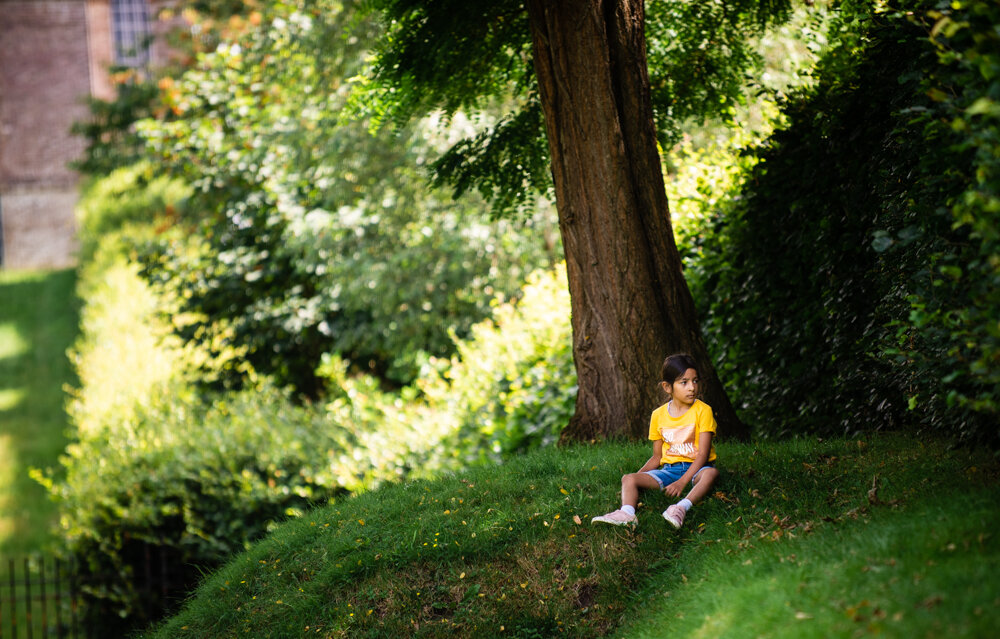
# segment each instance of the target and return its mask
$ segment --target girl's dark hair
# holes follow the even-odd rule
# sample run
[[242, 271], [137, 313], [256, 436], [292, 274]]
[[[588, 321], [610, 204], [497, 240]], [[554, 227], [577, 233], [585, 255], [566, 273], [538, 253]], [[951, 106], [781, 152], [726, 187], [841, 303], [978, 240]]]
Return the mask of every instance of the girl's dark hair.
[[697, 365], [692, 357], [687, 354], [674, 354], [666, 358], [661, 369], [661, 379], [668, 384], [671, 384], [685, 373], [688, 369], [693, 369], [698, 370]]

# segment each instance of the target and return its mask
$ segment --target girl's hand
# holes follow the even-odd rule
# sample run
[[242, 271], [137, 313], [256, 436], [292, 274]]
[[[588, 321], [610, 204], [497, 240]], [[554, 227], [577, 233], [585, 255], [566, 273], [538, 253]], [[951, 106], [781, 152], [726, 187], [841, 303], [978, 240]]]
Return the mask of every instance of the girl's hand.
[[664, 489], [664, 491], [668, 496], [677, 497], [681, 495], [685, 486], [684, 483], [679, 480], [667, 485]]

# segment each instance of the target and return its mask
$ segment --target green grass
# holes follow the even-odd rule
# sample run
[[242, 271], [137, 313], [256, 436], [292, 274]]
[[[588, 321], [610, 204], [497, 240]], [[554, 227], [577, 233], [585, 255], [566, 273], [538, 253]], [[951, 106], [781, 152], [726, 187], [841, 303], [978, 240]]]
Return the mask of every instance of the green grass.
[[[875, 500], [856, 511], [849, 507], [830, 523], [801, 508], [770, 507], [771, 526], [746, 528], [735, 550], [726, 540], [701, 539], [699, 548], [679, 569], [688, 574], [687, 584], [671, 576], [649, 580], [647, 595], [666, 604], [667, 615], [639, 614], [615, 635], [637, 639], [663, 636], [656, 627], [683, 625], [691, 637], [849, 637], [872, 634], [899, 637], [993, 637], [1000, 621], [1000, 508], [995, 464], [986, 459], [986, 470], [960, 453], [910, 443], [905, 449], [885, 451], [886, 457], [869, 467], [873, 479], [878, 476]], [[728, 512], [746, 518], [746, 510], [732, 509]], [[926, 458], [944, 454], [944, 461]], [[836, 491], [839, 480], [828, 487]]]
[[74, 291], [76, 278], [72, 270], [54, 271], [0, 271], [0, 556], [17, 556], [41, 550], [51, 539], [51, 526], [56, 516], [56, 510], [43, 487], [29, 477], [28, 468], [54, 466], [66, 443], [67, 422], [64, 385], [74, 382], [73, 372], [65, 351], [76, 339], [78, 328], [78, 308]]
[[646, 445], [619, 443], [537, 451], [499, 467], [481, 468], [435, 481], [407, 483], [360, 495], [280, 526], [268, 538], [209, 577], [181, 612], [147, 637], [514, 637], [808, 636], [852, 637], [857, 635], [987, 637], [1000, 623], [999, 532], [997, 463], [988, 453], [951, 450], [937, 443], [894, 436], [877, 436], [861, 441], [799, 441], [718, 446], [724, 474], [713, 497], [693, 510], [683, 530], [675, 532], [658, 514], [669, 503], [659, 494], [647, 495], [636, 531], [589, 525], [589, 518], [616, 506], [619, 475], [637, 468], [648, 454]]

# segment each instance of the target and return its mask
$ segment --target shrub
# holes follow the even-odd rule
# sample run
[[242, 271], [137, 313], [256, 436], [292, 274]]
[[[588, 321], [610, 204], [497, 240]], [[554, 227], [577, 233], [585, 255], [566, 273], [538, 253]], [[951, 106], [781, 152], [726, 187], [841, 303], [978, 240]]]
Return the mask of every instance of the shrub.
[[712, 351], [721, 355], [720, 374], [731, 381], [735, 402], [759, 435], [832, 434], [896, 427], [947, 428], [966, 441], [995, 435], [996, 359], [995, 321], [996, 261], [993, 168], [990, 81], [980, 70], [994, 58], [978, 47], [989, 40], [987, 10], [970, 6], [969, 19], [937, 13], [941, 40], [943, 65], [918, 21], [932, 4], [914, 1], [898, 13], [849, 3], [842, 6], [838, 39], [821, 65], [816, 86], [789, 99], [782, 107], [787, 124], [752, 152], [750, 173], [738, 195], [718, 208], [709, 226], [694, 243], [701, 260], [688, 272]]
[[[62, 460], [64, 479], [39, 476], [60, 504], [62, 537], [67, 552], [78, 560], [88, 581], [89, 613], [94, 619], [122, 618], [123, 628], [159, 617], [167, 602], [136, 587], [148, 547], [156, 548], [177, 571], [159, 576], [172, 597], [193, 585], [201, 573], [265, 534], [275, 523], [349, 491], [358, 491], [405, 478], [430, 477], [480, 461], [500, 460], [504, 455], [555, 442], [572, 412], [575, 395], [564, 274], [537, 275], [520, 304], [499, 305], [496, 319], [474, 327], [475, 340], [458, 344], [459, 355], [448, 363], [448, 372], [426, 369], [422, 385], [426, 398], [411, 389], [401, 394], [385, 394], [372, 376], [348, 376], [345, 362], [329, 355], [320, 370], [330, 387], [327, 403], [301, 405], [268, 384], [238, 392], [202, 395], [179, 374], [154, 376], [106, 407], [91, 399], [104, 391], [95, 369], [117, 389], [121, 368], [88, 368], [74, 415], [96, 425], [82, 429]], [[101, 357], [96, 351], [81, 349], [87, 358]], [[183, 365], [182, 357], [166, 362]]]
[[87, 583], [88, 615], [112, 634], [111, 620], [122, 619], [123, 628], [157, 617], [169, 601], [136, 587], [146, 569], [150, 547], [162, 555], [172, 574], [159, 576], [169, 597], [175, 597], [194, 584], [201, 572], [265, 533], [271, 524], [346, 491], [398, 478], [426, 457], [436, 441], [429, 435], [395, 437], [396, 449], [389, 449], [382, 441], [406, 425], [393, 398], [379, 392], [372, 378], [342, 378], [337, 389], [347, 401], [333, 400], [326, 406], [301, 405], [265, 382], [240, 393], [205, 394], [197, 382], [198, 352], [177, 340], [158, 312], [163, 302], [138, 275], [136, 266], [119, 253], [124, 245], [108, 234], [91, 261], [81, 267], [80, 288], [85, 291], [81, 336], [71, 355], [81, 382], [68, 405], [76, 436], [61, 460], [60, 472], [33, 472], [59, 504], [62, 547], [82, 568], [81, 578]]
[[143, 156], [143, 143], [134, 127], [135, 122], [149, 115], [154, 108], [158, 91], [153, 82], [130, 69], [118, 69], [113, 72], [112, 79], [116, 85], [116, 96], [112, 101], [95, 98], [88, 99], [90, 118], [73, 124], [72, 132], [84, 138], [87, 144], [83, 157], [73, 167], [93, 176], [103, 175], [141, 160]]
[[[465, 368], [456, 357], [448, 381], [438, 369], [426, 369], [427, 398], [413, 388], [390, 394], [371, 376], [349, 374], [346, 363], [334, 354], [325, 357], [318, 373], [328, 386], [323, 404], [303, 404], [259, 377], [250, 388], [237, 392], [206, 392], [200, 382], [202, 354], [173, 335], [159, 311], [167, 303], [138, 275], [136, 265], [127, 259], [130, 243], [108, 222], [88, 261], [81, 266], [81, 287], [85, 292], [83, 333], [72, 354], [81, 381], [69, 406], [77, 435], [61, 460], [60, 472], [34, 473], [59, 503], [61, 537], [65, 552], [77, 560], [87, 581], [88, 613], [109, 634], [158, 617], [171, 599], [191, 587], [201, 573], [266, 533], [274, 523], [346, 493], [409, 477], [429, 477], [479, 459], [554, 440], [572, 410], [572, 367], [569, 349], [568, 303], [564, 278], [547, 272], [525, 291], [522, 304], [497, 304], [497, 322], [485, 322], [472, 329], [485, 343], [463, 342], [457, 347], [476, 363]], [[136, 582], [148, 569], [147, 553], [153, 550], [174, 570], [162, 575], [155, 561], [153, 578], [161, 578], [169, 599], [139, 589]], [[149, 196], [137, 190], [119, 203], [141, 212]], [[150, 224], [124, 223], [127, 236], [149, 233]], [[494, 371], [492, 380], [477, 379], [475, 365]], [[101, 195], [114, 188], [99, 184], [87, 193]], [[103, 210], [85, 198], [84, 211]], [[486, 401], [465, 401], [480, 392]], [[121, 619], [120, 629], [112, 628], [111, 619]], [[476, 411], [458, 417], [452, 410]], [[478, 422], [488, 412], [489, 425]]]
[[114, 428], [131, 420], [135, 408], [148, 402], [149, 398], [163, 394], [172, 382], [179, 379], [185, 367], [183, 343], [171, 336], [171, 328], [158, 315], [161, 302], [138, 275], [138, 267], [126, 257], [143, 236], [151, 236], [158, 219], [179, 207], [187, 193], [186, 187], [175, 180], [153, 176], [150, 165], [138, 164], [116, 170], [106, 177], [89, 181], [83, 190], [78, 207], [81, 250], [77, 293], [84, 302], [80, 317], [81, 335], [69, 352], [79, 380], [79, 388], [72, 390], [68, 411], [75, 428], [83, 436]]
[[154, 619], [166, 602], [145, 598], [136, 581], [143, 575], [144, 552], [155, 546], [169, 568], [163, 587], [173, 595], [193, 586], [203, 568], [210, 567], [264, 535], [272, 523], [298, 514], [342, 491], [329, 469], [331, 458], [354, 445], [349, 430], [311, 409], [295, 406], [284, 393], [265, 387], [249, 392], [219, 396], [206, 403], [187, 387], [174, 384], [142, 405], [133, 405], [132, 416], [98, 433], [88, 433], [69, 446], [62, 460], [66, 480], [46, 483], [60, 504], [62, 536], [66, 549], [82, 568], [81, 580], [88, 585], [88, 615], [93, 619], [128, 618], [130, 624]]
[[884, 324], [900, 310], [889, 291], [899, 279], [876, 276], [879, 263], [869, 241], [887, 202], [903, 200], [915, 182], [904, 178], [916, 155], [932, 152], [920, 138], [898, 139], [893, 133], [896, 111], [911, 104], [918, 91], [913, 73], [927, 63], [927, 48], [918, 31], [904, 21], [871, 17], [864, 8], [844, 6], [839, 40], [821, 62], [817, 85], [790, 98], [782, 107], [786, 125], [753, 151], [752, 167], [739, 195], [723, 208], [701, 241], [702, 263], [690, 278], [710, 342], [721, 355], [722, 375], [731, 381], [736, 406], [760, 436], [784, 436], [810, 432], [829, 434], [895, 426], [904, 418], [906, 406], [884, 360], [876, 355]]
[[513, 453], [554, 443], [574, 412], [577, 386], [572, 354], [569, 296], [564, 265], [555, 270], [538, 272], [529, 279], [518, 302], [497, 305], [492, 317], [473, 327], [469, 338], [458, 342], [456, 355], [448, 363], [438, 362], [440, 368], [429, 371], [418, 384], [436, 418], [453, 424], [447, 443], [463, 463], [489, 460], [498, 461]]
[[938, 3], [935, 10], [928, 13], [930, 34], [939, 63], [926, 71], [922, 86], [933, 102], [912, 112], [908, 129], [940, 141], [939, 153], [953, 163], [944, 172], [937, 156], [922, 156], [919, 165], [923, 177], [941, 192], [940, 184], [958, 184], [947, 199], [938, 197], [926, 218], [908, 220], [903, 228], [882, 230], [875, 238], [876, 249], [885, 252], [887, 261], [910, 257], [918, 246], [921, 268], [912, 275], [907, 290], [908, 317], [895, 322], [895, 341], [885, 349], [911, 377], [910, 403], [933, 406], [935, 421], [950, 428], [957, 423], [960, 439], [1000, 442], [997, 419], [1000, 408], [1000, 252], [1000, 45], [996, 26], [1000, 21], [1000, 8], [993, 2], [975, 1], [959, 3]]
[[[185, 341], [198, 343], [211, 352], [236, 348], [254, 369], [314, 399], [320, 396], [323, 382], [314, 374], [324, 352], [336, 352], [357, 371], [374, 374], [396, 387], [411, 383], [428, 356], [447, 357], [454, 351], [449, 329], [461, 336], [489, 313], [489, 301], [498, 291], [513, 296], [525, 274], [549, 261], [552, 212], [546, 209], [530, 221], [492, 221], [479, 197], [452, 199], [440, 190], [428, 189], [424, 169], [440, 141], [429, 126], [416, 125], [372, 135], [365, 122], [345, 122], [343, 111], [348, 83], [366, 64], [366, 47], [376, 25], [358, 15], [355, 3], [326, 2], [299, 2], [262, 6], [261, 25], [203, 55], [183, 75], [162, 84], [171, 116], [139, 123], [148, 151], [169, 174], [183, 177], [195, 187], [189, 207], [198, 212], [198, 221], [162, 237], [144, 253], [144, 276], [173, 295], [187, 320], [174, 326]], [[241, 368], [216, 366], [218, 387], [238, 388], [246, 381]]]
[[[177, 218], [183, 211], [185, 201], [192, 191], [183, 181], [156, 173], [153, 165], [144, 161], [110, 171], [107, 175], [89, 178], [83, 187], [77, 209], [77, 235], [81, 245], [80, 262], [86, 264], [99, 253], [106, 256], [120, 255], [153, 234], [158, 225]], [[100, 250], [101, 242], [128, 242], [116, 250]]]

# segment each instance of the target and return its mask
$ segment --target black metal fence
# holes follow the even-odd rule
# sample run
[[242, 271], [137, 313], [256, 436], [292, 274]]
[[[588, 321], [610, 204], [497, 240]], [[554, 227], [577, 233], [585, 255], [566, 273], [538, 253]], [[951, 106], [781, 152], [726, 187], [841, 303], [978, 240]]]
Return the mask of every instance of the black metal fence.
[[79, 610], [80, 595], [73, 567], [66, 562], [42, 557], [31, 557], [17, 560], [9, 558], [0, 564], [0, 639], [41, 639], [46, 638], [87, 639], [87, 635], [80, 623], [78, 614]]
[[[110, 639], [129, 636], [136, 628], [149, 624], [174, 610], [194, 584], [188, 573], [197, 574], [197, 570], [179, 563], [169, 550], [158, 546], [141, 543], [130, 547], [129, 561], [133, 575], [127, 584], [119, 582], [119, 576], [77, 570], [74, 562], [36, 555], [24, 558], [0, 558], [0, 639]], [[109, 589], [125, 589], [133, 594], [131, 615], [123, 618], [105, 596]]]

